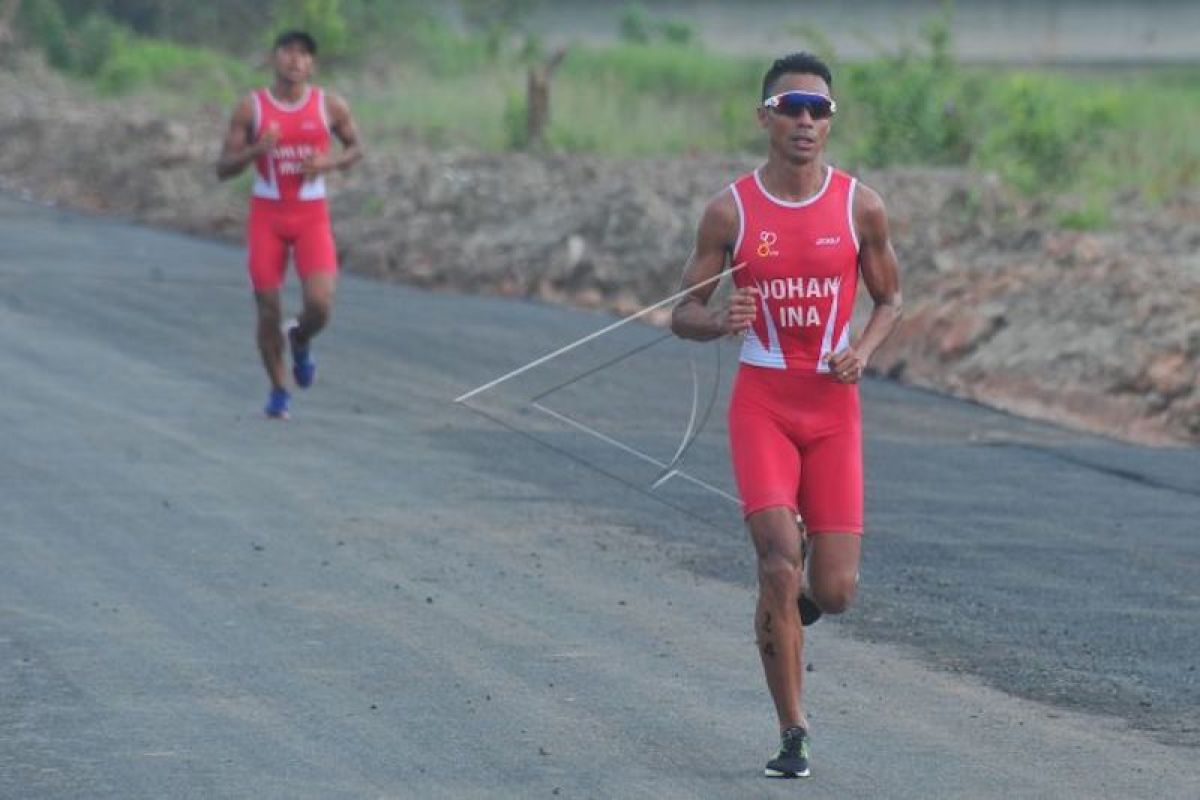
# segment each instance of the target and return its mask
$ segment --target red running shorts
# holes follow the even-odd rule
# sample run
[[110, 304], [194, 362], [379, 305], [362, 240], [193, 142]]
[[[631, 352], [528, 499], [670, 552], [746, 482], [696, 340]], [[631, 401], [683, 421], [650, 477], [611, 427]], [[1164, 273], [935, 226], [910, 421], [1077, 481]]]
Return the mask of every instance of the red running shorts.
[[770, 507], [785, 507], [802, 516], [809, 532], [863, 533], [863, 484], [860, 399], [857, 385], [839, 383], [832, 376], [743, 365], [738, 370], [729, 409], [728, 422], [733, 466], [745, 517]]
[[291, 249], [296, 270], [301, 279], [317, 274], [337, 272], [337, 256], [330, 222], [327, 202], [323, 200], [301, 201], [278, 201], [252, 197], [247, 228], [249, 274], [253, 288], [258, 292], [278, 290], [284, 284], [289, 248]]

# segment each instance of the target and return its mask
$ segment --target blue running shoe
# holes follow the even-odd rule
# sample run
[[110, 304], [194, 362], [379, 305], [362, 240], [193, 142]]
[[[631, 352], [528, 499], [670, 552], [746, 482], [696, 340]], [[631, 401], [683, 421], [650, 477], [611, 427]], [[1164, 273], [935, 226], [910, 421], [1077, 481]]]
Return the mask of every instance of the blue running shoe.
[[288, 326], [287, 331], [293, 364], [293, 377], [298, 387], [307, 389], [315, 382], [316, 364], [311, 354], [309, 346], [302, 348], [297, 345], [296, 336], [299, 326], [298, 320], [293, 320]]
[[289, 418], [290, 395], [284, 388], [273, 388], [271, 392], [267, 403], [264, 408], [264, 412], [268, 418], [285, 420]]

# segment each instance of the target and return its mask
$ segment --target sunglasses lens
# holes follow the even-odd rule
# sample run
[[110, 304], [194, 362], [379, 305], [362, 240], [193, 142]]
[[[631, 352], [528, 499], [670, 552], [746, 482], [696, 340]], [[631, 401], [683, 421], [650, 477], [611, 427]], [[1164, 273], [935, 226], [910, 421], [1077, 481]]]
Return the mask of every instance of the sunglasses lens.
[[829, 119], [833, 114], [833, 105], [830, 99], [803, 93], [790, 93], [778, 96], [777, 103], [773, 108], [775, 112], [788, 117], [800, 117], [806, 110], [814, 120]]

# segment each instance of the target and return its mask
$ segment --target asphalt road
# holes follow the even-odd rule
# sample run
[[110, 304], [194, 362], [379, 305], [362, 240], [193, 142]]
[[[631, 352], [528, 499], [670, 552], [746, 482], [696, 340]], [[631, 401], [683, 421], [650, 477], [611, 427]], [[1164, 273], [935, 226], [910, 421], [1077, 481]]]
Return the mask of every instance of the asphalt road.
[[[449, 399], [612, 320], [523, 302], [433, 294], [346, 278], [332, 330], [318, 342], [319, 385], [297, 398], [290, 423], [265, 422], [258, 413], [266, 392], [251, 344], [252, 314], [238, 249], [0, 199], [0, 798], [497, 798], [987, 797], [1194, 798], [1198, 795], [1200, 620], [1200, 453], [1131, 447], [1028, 422], [884, 382], [867, 383], [868, 533], [860, 605], [843, 619], [822, 621], [809, 636], [809, 700], [814, 726], [814, 777], [799, 786], [758, 777], [776, 736], [753, 645], [750, 552], [728, 492], [722, 403], [733, 351], [666, 340], [544, 397], [541, 412], [526, 401], [659, 334], [635, 324], [471, 400], [475, 411]], [[698, 424], [716, 385], [715, 409], [683, 459], [683, 475], [649, 489], [679, 446], [694, 404]]]

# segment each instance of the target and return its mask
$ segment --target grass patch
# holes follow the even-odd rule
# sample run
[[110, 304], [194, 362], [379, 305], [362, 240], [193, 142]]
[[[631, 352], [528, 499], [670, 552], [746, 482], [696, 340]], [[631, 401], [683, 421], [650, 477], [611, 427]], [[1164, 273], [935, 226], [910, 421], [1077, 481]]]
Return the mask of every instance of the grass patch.
[[396, 70], [383, 81], [349, 81], [346, 88], [355, 116], [369, 141], [419, 140], [432, 145], [468, 147], [488, 151], [499, 151], [509, 147], [509, 135], [504, 122], [505, 114], [510, 112], [510, 97], [523, 91], [523, 76], [516, 70], [496, 70], [483, 73], [436, 75], [419, 68]]
[[263, 76], [241, 61], [216, 51], [161, 41], [137, 38], [132, 39], [116, 50], [100, 64], [94, 76], [95, 85], [103, 92], [109, 94], [125, 94], [141, 89], [164, 90], [173, 94], [187, 96], [191, 102], [232, 102], [249, 88], [260, 82]]
[[[1086, 228], [1108, 225], [1113, 195], [1135, 191], [1151, 203], [1165, 200], [1200, 181], [1200, 78], [1200, 69], [1183, 67], [1156, 70], [1048, 71], [965, 68], [953, 60], [948, 16], [932, 17], [915, 43], [866, 62], [841, 62], [831, 53], [839, 111], [830, 145], [834, 161], [850, 169], [899, 165], [958, 165], [996, 173], [1023, 193], [1050, 198], [1067, 226]], [[537, 41], [492, 30], [469, 36], [408, 4], [387, 13], [369, 2], [346, 2], [349, 41], [359, 44], [320, 78], [345, 90], [372, 149], [401, 140], [496, 151], [523, 145], [526, 69], [540, 57]], [[732, 57], [706, 50], [683, 36], [661, 36], [604, 47], [574, 46], [554, 77], [547, 142], [554, 151], [626, 156], [762, 152], [763, 141], [754, 116], [765, 59]], [[101, 14], [67, 21], [49, 0], [28, 0], [24, 29], [36, 32], [49, 58], [66, 71], [87, 76], [104, 93], [144, 92], [182, 110], [205, 103], [231, 104], [244, 91], [268, 79], [242, 61], [212, 50], [141, 37]]]

